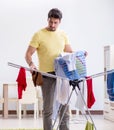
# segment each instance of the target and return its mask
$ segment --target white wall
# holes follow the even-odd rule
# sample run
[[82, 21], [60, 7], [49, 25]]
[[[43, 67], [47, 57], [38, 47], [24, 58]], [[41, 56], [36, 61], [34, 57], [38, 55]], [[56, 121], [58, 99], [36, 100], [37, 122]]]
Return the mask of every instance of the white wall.
[[[26, 49], [31, 38], [34, 33], [41, 28], [47, 25], [47, 14], [50, 8], [56, 7], [62, 10], [63, 14], [63, 18], [60, 27], [66, 31], [69, 37], [72, 46], [74, 50], [87, 50], [88, 54], [87, 61], [87, 65], [88, 75], [92, 75], [103, 71], [103, 46], [107, 44], [114, 44], [114, 36], [113, 38], [114, 30], [114, 0], [94, 0], [96, 1], [88, 0], [33, 0], [0, 0], [0, 57], [0, 94], [2, 97], [2, 84], [8, 82], [13, 82], [16, 80], [18, 69], [7, 66], [7, 62], [12, 62], [26, 66], [27, 66], [24, 58]], [[104, 90], [103, 77], [100, 77], [93, 79], [93, 88], [96, 98], [96, 102], [92, 108], [92, 109], [101, 110], [103, 109], [103, 98]], [[15, 90], [9, 93], [11, 96], [15, 95]], [[75, 103], [72, 97], [72, 109]], [[35, 54], [34, 58], [36, 65], [37, 63], [36, 56]], [[74, 95], [73, 96], [75, 99]]]

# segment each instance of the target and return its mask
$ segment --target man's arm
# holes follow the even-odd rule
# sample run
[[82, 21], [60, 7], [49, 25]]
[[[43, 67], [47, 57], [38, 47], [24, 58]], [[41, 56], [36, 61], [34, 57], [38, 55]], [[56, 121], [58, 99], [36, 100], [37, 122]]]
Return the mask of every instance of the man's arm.
[[71, 47], [70, 44], [66, 44], [64, 50], [64, 52], [68, 52], [72, 53], [73, 52]]
[[32, 56], [36, 50], [37, 49], [31, 46], [28, 46], [28, 48], [25, 55], [25, 59], [28, 64], [30, 67], [30, 68], [35, 69], [36, 69], [36, 67], [33, 62], [32, 60]]
[[[68, 52], [72, 53], [73, 51], [70, 45], [71, 44], [66, 44], [65, 47], [64, 52]], [[85, 56], [89, 55], [88, 54], [86, 50], [85, 52]]]

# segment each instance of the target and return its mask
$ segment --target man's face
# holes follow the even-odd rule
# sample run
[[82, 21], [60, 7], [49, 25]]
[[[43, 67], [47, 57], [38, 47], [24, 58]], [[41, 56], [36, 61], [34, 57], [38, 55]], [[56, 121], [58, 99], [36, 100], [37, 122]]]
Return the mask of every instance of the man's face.
[[48, 30], [51, 31], [56, 31], [56, 30], [58, 27], [61, 21], [59, 20], [61, 19], [55, 18], [48, 18]]

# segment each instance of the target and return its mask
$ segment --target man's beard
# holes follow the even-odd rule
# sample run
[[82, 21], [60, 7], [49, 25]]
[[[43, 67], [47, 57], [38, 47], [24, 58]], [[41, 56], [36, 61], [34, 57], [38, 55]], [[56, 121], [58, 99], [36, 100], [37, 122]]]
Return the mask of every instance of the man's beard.
[[56, 31], [56, 28], [50, 27], [47, 29], [50, 31]]

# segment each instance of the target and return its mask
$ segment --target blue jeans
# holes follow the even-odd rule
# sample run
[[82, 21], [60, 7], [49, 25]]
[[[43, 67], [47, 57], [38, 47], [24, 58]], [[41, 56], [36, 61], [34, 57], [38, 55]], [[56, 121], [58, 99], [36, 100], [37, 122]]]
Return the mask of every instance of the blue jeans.
[[[52, 123], [53, 107], [53, 102], [55, 90], [56, 83], [56, 79], [48, 77], [43, 76], [43, 84], [42, 88], [43, 100], [43, 124], [44, 130], [52, 130]], [[59, 128], [59, 130], [69, 130], [69, 108], [67, 105], [67, 110], [64, 115], [62, 122]], [[62, 106], [62, 108], [60, 112], [60, 119], [63, 113], [64, 109], [66, 106]]]

